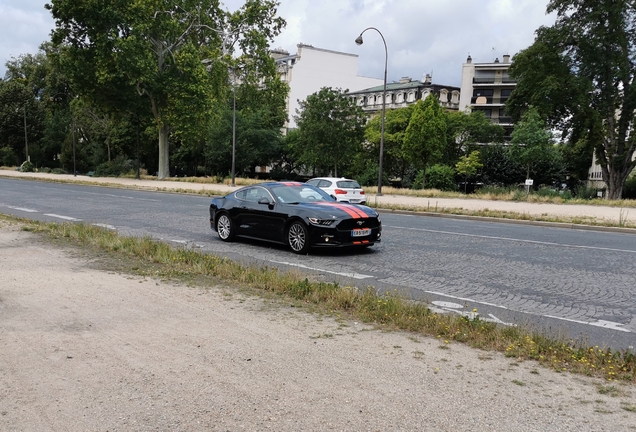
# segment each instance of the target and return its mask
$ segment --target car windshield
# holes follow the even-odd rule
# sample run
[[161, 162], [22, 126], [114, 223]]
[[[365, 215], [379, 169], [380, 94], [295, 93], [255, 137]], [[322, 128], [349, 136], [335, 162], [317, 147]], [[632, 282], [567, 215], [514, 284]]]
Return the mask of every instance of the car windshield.
[[313, 186], [307, 184], [303, 184], [298, 186], [290, 186], [286, 185], [276, 186], [271, 189], [273, 193], [279, 202], [289, 204], [307, 203], [321, 201], [334, 201], [334, 199], [323, 191]]
[[344, 188], [357, 189], [361, 188], [361, 187], [357, 181], [351, 180], [342, 180], [336, 182], [338, 188]]

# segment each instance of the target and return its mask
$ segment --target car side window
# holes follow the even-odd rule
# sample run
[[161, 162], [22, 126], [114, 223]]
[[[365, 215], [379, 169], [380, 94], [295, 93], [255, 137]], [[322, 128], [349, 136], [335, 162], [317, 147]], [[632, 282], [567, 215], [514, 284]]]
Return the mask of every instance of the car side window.
[[312, 186], [317, 186], [319, 184], [320, 180], [311, 180], [307, 181], [307, 184], [314, 185]]
[[262, 198], [266, 198], [270, 199], [270, 197], [266, 190], [260, 187], [254, 187], [246, 190], [246, 200], [252, 202], [257, 202]]
[[235, 193], [235, 197], [240, 200], [247, 200], [247, 190], [240, 190]]
[[323, 188], [327, 188], [331, 186], [332, 182], [327, 180], [321, 180], [318, 186], [319, 187]]

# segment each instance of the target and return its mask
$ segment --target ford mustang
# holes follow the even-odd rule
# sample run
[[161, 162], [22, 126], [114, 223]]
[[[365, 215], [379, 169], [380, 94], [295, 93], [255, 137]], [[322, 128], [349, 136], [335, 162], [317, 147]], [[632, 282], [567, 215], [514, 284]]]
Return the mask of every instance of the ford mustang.
[[305, 183], [291, 182], [268, 182], [241, 188], [223, 197], [213, 198], [209, 209], [211, 229], [218, 233], [219, 238], [224, 241], [232, 241], [236, 237], [253, 238], [288, 245], [294, 253], [305, 254], [310, 248], [325, 247], [367, 247], [381, 241], [381, 223], [378, 213], [370, 207], [359, 205], [340, 203], [319, 188]]

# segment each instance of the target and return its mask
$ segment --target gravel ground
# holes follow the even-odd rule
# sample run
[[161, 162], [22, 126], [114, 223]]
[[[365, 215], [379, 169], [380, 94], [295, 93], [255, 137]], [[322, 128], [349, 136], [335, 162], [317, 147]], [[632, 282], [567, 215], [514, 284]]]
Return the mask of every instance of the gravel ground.
[[631, 386], [549, 371], [532, 362], [519, 363], [500, 355], [403, 332], [387, 333], [356, 322], [342, 322], [242, 294], [230, 287], [195, 288], [98, 270], [90, 257], [51, 245], [39, 237], [0, 220], [0, 431], [393, 431], [636, 431], [636, 394]]

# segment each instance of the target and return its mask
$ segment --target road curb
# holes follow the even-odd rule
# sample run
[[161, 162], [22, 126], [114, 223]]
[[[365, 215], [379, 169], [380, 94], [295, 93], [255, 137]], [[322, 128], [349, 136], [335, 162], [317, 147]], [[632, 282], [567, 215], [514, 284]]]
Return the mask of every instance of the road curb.
[[636, 229], [630, 228], [601, 226], [545, 221], [539, 221], [478, 216], [464, 215], [445, 213], [410, 210], [403, 210], [387, 209], [379, 207], [375, 210], [381, 213], [388, 213], [417, 216], [459, 219], [487, 222], [495, 222], [502, 223], [551, 227], [589, 231], [595, 231], [619, 233], [636, 235]]

